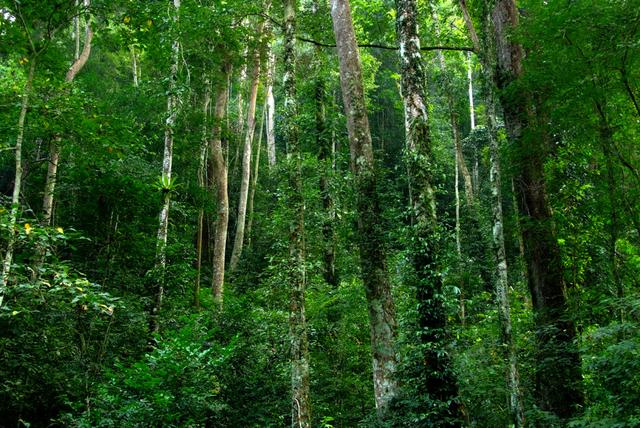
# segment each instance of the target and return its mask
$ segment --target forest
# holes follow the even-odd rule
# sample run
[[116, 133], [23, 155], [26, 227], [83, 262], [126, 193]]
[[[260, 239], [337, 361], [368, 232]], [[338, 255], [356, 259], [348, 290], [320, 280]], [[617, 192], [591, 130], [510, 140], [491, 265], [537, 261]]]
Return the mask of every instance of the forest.
[[0, 427], [289, 427], [293, 428], [492, 427], [640, 427], [640, 0], [0, 0]]

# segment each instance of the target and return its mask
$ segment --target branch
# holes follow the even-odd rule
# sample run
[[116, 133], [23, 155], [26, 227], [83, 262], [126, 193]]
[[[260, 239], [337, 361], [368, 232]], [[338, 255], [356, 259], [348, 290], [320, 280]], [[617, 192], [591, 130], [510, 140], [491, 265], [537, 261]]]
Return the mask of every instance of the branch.
[[[426, 46], [421, 48], [421, 52], [422, 51], [446, 50], [451, 51], [462, 51], [475, 52], [475, 49], [471, 47], [440, 46], [439, 46]], [[395, 46], [383, 45], [373, 43], [375, 44], [358, 44], [358, 48], [376, 48], [386, 50], [399, 50], [399, 47]], [[337, 45], [321, 42], [300, 36], [295, 37], [301, 41], [307, 42], [321, 47], [333, 48]]]

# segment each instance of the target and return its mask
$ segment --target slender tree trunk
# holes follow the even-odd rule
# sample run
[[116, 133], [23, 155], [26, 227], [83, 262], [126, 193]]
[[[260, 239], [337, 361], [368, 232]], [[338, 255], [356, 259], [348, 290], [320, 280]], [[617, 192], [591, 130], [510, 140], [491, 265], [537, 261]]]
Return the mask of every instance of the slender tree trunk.
[[11, 269], [13, 254], [16, 238], [16, 226], [20, 205], [21, 182], [23, 173], [22, 156], [22, 145], [24, 138], [24, 131], [26, 116], [29, 105], [29, 99], [31, 94], [36, 63], [35, 57], [30, 58], [29, 70], [21, 99], [21, 108], [18, 121], [18, 130], [15, 148], [15, 169], [14, 184], [12, 196], [12, 203], [9, 218], [9, 223], [7, 227], [9, 231], [9, 236], [7, 242], [7, 247], [2, 267], [2, 274], [0, 278], [0, 308], [3, 302]]
[[[172, 47], [172, 51], [167, 102], [167, 114], [165, 122], [164, 149], [161, 180], [162, 184], [163, 204], [159, 216], [159, 225], [157, 234], [156, 255], [156, 266], [159, 276], [156, 287], [155, 300], [151, 311], [150, 328], [153, 333], [158, 332], [160, 328], [159, 321], [159, 313], [161, 309], [165, 286], [166, 254], [172, 181], [171, 182], [173, 153], [174, 131], [178, 109], [177, 80], [179, 57], [179, 42], [176, 34]], [[173, 0], [174, 9], [173, 22], [177, 22], [179, 16], [180, 0]]]
[[333, 163], [332, 143], [327, 128], [326, 120], [325, 103], [326, 94], [324, 77], [321, 70], [323, 63], [320, 50], [316, 49], [316, 60], [317, 66], [315, 88], [315, 111], [316, 141], [319, 150], [318, 155], [321, 171], [319, 184], [323, 207], [324, 220], [322, 226], [324, 245], [323, 255], [324, 267], [323, 275], [326, 282], [335, 287], [339, 282], [336, 270], [335, 262], [336, 242], [334, 225], [335, 221], [335, 209], [330, 184], [330, 180]]
[[[447, 347], [449, 336], [446, 325], [446, 315], [442, 279], [439, 270], [439, 228], [436, 216], [436, 202], [432, 179], [434, 160], [428, 120], [424, 75], [417, 24], [418, 16], [416, 0], [396, 0], [396, 30], [400, 45], [401, 87], [404, 106], [408, 169], [414, 190], [414, 197], [412, 209], [415, 220], [412, 243], [410, 253], [416, 274], [416, 288], [418, 304], [418, 336], [421, 346], [420, 361], [423, 365], [421, 381], [417, 386], [420, 396], [428, 395], [429, 399], [424, 405], [424, 413], [430, 414], [429, 421], [440, 426], [459, 426], [462, 414], [460, 404], [457, 398], [458, 392], [456, 381]], [[451, 114], [454, 137], [457, 133], [453, 110]], [[433, 401], [440, 402], [434, 406]]]
[[[554, 232], [552, 216], [548, 204], [544, 176], [544, 157], [548, 144], [542, 135], [534, 135], [535, 125], [534, 109], [530, 107], [531, 97], [523, 94], [517, 97], [502, 97], [501, 101], [508, 135], [515, 147], [517, 178], [518, 202], [521, 215], [530, 288], [537, 327], [536, 398], [541, 409], [552, 412], [564, 420], [574, 416], [583, 401], [581, 382], [581, 372], [579, 355], [575, 342], [575, 325], [568, 315], [562, 264], [560, 253]], [[493, 80], [501, 91], [519, 78], [522, 72], [523, 49], [511, 40], [508, 33], [518, 25], [518, 13], [514, 0], [497, 0], [489, 12], [488, 22], [495, 61]], [[531, 133], [531, 138], [524, 139], [525, 132]]]
[[[442, 50], [437, 50], [437, 55], [439, 66], [443, 73], [444, 81], [444, 91], [446, 95], [448, 107], [456, 157], [456, 162], [463, 177], [465, 192], [465, 198], [468, 209], [473, 210], [475, 201], [471, 175], [467, 167], [464, 157], [458, 129], [458, 117], [455, 106], [455, 101], [453, 97], [454, 92], [450, 77], [447, 71], [446, 62]], [[435, 24], [436, 34], [438, 38], [440, 36], [438, 17], [434, 9], [432, 9], [432, 13]]]
[[223, 301], [225, 266], [225, 260], [227, 236], [229, 213], [228, 186], [228, 170], [222, 143], [223, 120], [225, 116], [228, 98], [228, 78], [231, 73], [231, 65], [224, 63], [222, 70], [222, 85], [218, 90], [215, 105], [213, 131], [211, 142], [211, 154], [213, 166], [213, 179], [216, 189], [217, 210], [218, 214], [215, 223], [215, 228], [212, 273], [212, 293], [215, 301], [221, 308]]
[[304, 218], [304, 204], [302, 184], [302, 157], [299, 143], [298, 110], [296, 95], [296, 62], [295, 41], [297, 0], [284, 0], [284, 55], [283, 59], [284, 69], [283, 78], [284, 100], [284, 130], [289, 168], [289, 204], [292, 214], [290, 229], [290, 259], [289, 268], [290, 304], [289, 326], [290, 332], [291, 356], [292, 428], [311, 428], [311, 412], [309, 394], [309, 359], [305, 307], [306, 270], [305, 265]]
[[[494, 87], [491, 74], [492, 67], [489, 62], [489, 49], [486, 44], [481, 47], [464, 0], [459, 0], [464, 15], [466, 24], [477, 52], [480, 56], [486, 88], [487, 127], [489, 136], [490, 144], [491, 170], [490, 168], [493, 248], [495, 265], [494, 280], [500, 330], [501, 334], [501, 348], [506, 368], [506, 379], [511, 422], [518, 428], [525, 426], [524, 410], [520, 388], [515, 343], [513, 338], [509, 298], [509, 291], [508, 270], [503, 229], [504, 221], [502, 205], [501, 182], [501, 173], [495, 109], [496, 103]], [[473, 119], [473, 95], [471, 65], [470, 57], [468, 70], [470, 110]]]
[[511, 421], [516, 428], [520, 428], [525, 426], [524, 410], [521, 395], [515, 343], [513, 338], [510, 308], [508, 270], [503, 229], [504, 220], [502, 205], [501, 180], [501, 171], [499, 155], [499, 146], [497, 138], [495, 119], [495, 102], [492, 87], [488, 90], [487, 109], [488, 127], [489, 133], [491, 166], [490, 175], [492, 202], [492, 217], [493, 245], [496, 270], [494, 274], [496, 299], [498, 308], [498, 314], [501, 336], [501, 348], [504, 360], [507, 365], [506, 373], [508, 392], [508, 402], [511, 415]]
[[[253, 65], [247, 115], [245, 140], [244, 145], [242, 161], [242, 174], [239, 198], [234, 244], [230, 261], [230, 269], [233, 273], [237, 267], [243, 250], [247, 207], [249, 189], [252, 147], [255, 128], [255, 119], [257, 96], [260, 77], [260, 52], [257, 48], [253, 56]], [[262, 33], [264, 23], [262, 21], [258, 24], [257, 33], [260, 37]]]
[[467, 51], [467, 66], [468, 88], [469, 111], [470, 115], [470, 126], [472, 131], [476, 129], [475, 117], [474, 94], [473, 81], [472, 64], [471, 53]]
[[[618, 206], [621, 202], [617, 195], [617, 188], [615, 176], [615, 167], [613, 163], [613, 158], [612, 147], [614, 146], [613, 135], [613, 130], [610, 125], [608, 119], [603, 103], [596, 102], [596, 109], [600, 118], [599, 124], [600, 142], [605, 159], [607, 181], [609, 204], [610, 209], [609, 214], [610, 218], [609, 223], [609, 259], [612, 278], [616, 291], [616, 297], [620, 298], [624, 297], [624, 286], [619, 273], [616, 247], [618, 238], [620, 234], [620, 222]], [[623, 313], [621, 309], [620, 314], [621, 321]]]
[[274, 167], [276, 163], [275, 127], [275, 102], [273, 92], [273, 87], [275, 68], [275, 57], [272, 45], [270, 44], [267, 51], [266, 88], [266, 129], [267, 145], [268, 163], [270, 168]]
[[397, 393], [397, 382], [395, 378], [397, 363], [395, 348], [397, 323], [386, 264], [386, 253], [383, 235], [381, 215], [376, 187], [376, 179], [372, 143], [366, 108], [360, 60], [348, 0], [331, 0], [331, 12], [340, 68], [340, 76], [344, 105], [350, 143], [351, 165], [354, 175], [357, 200], [360, 258], [363, 281], [367, 300], [371, 333], [371, 345], [373, 360], [373, 374], [375, 399], [378, 416], [382, 419], [386, 417], [389, 404]]
[[139, 86], [138, 69], [138, 65], [137, 54], [134, 46], [132, 45], [130, 49], [131, 50], [132, 70], [134, 88]]
[[252, 240], [252, 230], [254, 214], [254, 200], [258, 179], [263, 132], [266, 113], [267, 102], [265, 99], [265, 104], [262, 111], [257, 140], [255, 153], [254, 168], [251, 178], [250, 192], [248, 202], [248, 216], [246, 232], [247, 238], [247, 244], [250, 248]]
[[[73, 32], [75, 47], [75, 52], [74, 59], [77, 59], [80, 55], [80, 17], [78, 13], [73, 19]], [[75, 0], [75, 6], [77, 10], [80, 4], [79, 0]]]
[[[58, 134], [50, 144], [48, 170], [45, 183], [45, 189], [43, 199], [43, 219], [42, 224], [46, 226], [50, 226], [52, 220], [54, 204], [54, 195], [57, 178], [57, 173], [61, 149], [60, 145], [62, 138]], [[72, 82], [85, 65], [91, 53], [92, 41], [93, 33], [90, 24], [90, 19], [88, 16], [86, 24], [86, 29], [84, 46], [82, 52], [77, 57], [67, 72], [65, 78], [66, 83]], [[89, 0], [84, 0], [85, 7], [89, 7]]]
[[[207, 150], [208, 140], [207, 136], [208, 126], [207, 120], [210, 101], [210, 86], [208, 80], [205, 83], [205, 90], [203, 102], [203, 131], [199, 151], [199, 160], [197, 176], [199, 188], [202, 193], [206, 193], [207, 185], [205, 175], [207, 160]], [[194, 306], [199, 309], [200, 303], [199, 297], [201, 282], [201, 273], [203, 246], [204, 222], [204, 207], [202, 202], [198, 212], [198, 223], [196, 249], [197, 254], [196, 265], [197, 272], [194, 290]]]

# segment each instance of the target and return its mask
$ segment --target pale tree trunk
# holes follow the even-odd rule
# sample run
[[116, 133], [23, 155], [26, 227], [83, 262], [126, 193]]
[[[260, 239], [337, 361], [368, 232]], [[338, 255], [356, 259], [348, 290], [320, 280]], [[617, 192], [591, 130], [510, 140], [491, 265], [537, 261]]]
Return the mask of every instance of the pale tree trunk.
[[134, 87], [138, 87], [139, 86], [139, 82], [138, 59], [137, 61], [138, 56], [135, 47], [132, 45], [130, 48], [131, 52], [132, 68], [133, 81]]
[[[78, 14], [73, 18], [73, 31], [75, 47], [75, 52], [74, 59], [77, 59], [80, 55], [80, 18]], [[77, 10], [80, 4], [79, 0], [75, 0], [75, 6]]]
[[469, 110], [470, 118], [470, 126], [472, 131], [476, 129], [475, 116], [474, 94], [473, 81], [472, 62], [471, 53], [467, 51], [467, 67], [468, 89]]
[[397, 366], [397, 359], [395, 349], [397, 323], [386, 261], [386, 252], [383, 235], [381, 213], [376, 187], [376, 179], [372, 143], [366, 107], [360, 59], [348, 0], [331, 0], [331, 12], [340, 68], [340, 76], [344, 106], [350, 143], [351, 165], [354, 175], [358, 221], [361, 270], [367, 301], [371, 333], [371, 348], [372, 352], [374, 389], [376, 407], [379, 418], [384, 419], [387, 414], [389, 404], [396, 395], [398, 386], [395, 377]]
[[225, 266], [225, 260], [227, 236], [229, 213], [228, 186], [228, 171], [222, 144], [223, 119], [225, 115], [228, 99], [228, 79], [231, 73], [231, 66], [225, 62], [222, 67], [222, 76], [220, 80], [223, 84], [218, 90], [215, 105], [213, 131], [211, 142], [211, 154], [213, 166], [213, 179], [216, 189], [217, 210], [218, 214], [215, 223], [212, 275], [212, 293], [215, 301], [221, 308], [223, 301]]
[[0, 308], [2, 305], [11, 269], [13, 254], [16, 238], [16, 226], [20, 204], [21, 183], [23, 171], [22, 158], [22, 145], [24, 137], [24, 131], [26, 116], [29, 104], [29, 99], [31, 94], [36, 62], [35, 55], [30, 59], [30, 65], [28, 74], [21, 98], [21, 108], [18, 121], [18, 130], [15, 148], [15, 171], [11, 210], [9, 216], [9, 223], [7, 227], [9, 231], [6, 250], [2, 268], [2, 274], [0, 278]]
[[486, 102], [490, 147], [490, 156], [491, 164], [490, 175], [491, 191], [493, 246], [496, 269], [494, 275], [496, 296], [501, 337], [501, 348], [504, 360], [507, 365], [507, 377], [508, 401], [512, 422], [516, 428], [525, 427], [524, 409], [520, 389], [519, 373], [517, 366], [516, 348], [513, 336], [510, 308], [508, 270], [503, 229], [503, 218], [501, 183], [501, 171], [499, 155], [499, 144], [497, 138], [495, 118], [495, 103], [493, 91], [490, 87]]
[[[207, 120], [210, 101], [210, 85], [208, 79], [205, 83], [205, 91], [203, 101], [203, 129], [199, 151], [199, 161], [197, 174], [198, 184], [201, 192], [204, 194], [207, 188], [205, 175], [207, 160], [207, 150], [208, 140], [207, 136], [208, 128], [208, 124]], [[194, 290], [194, 306], [199, 309], [200, 303], [199, 297], [201, 282], [201, 275], [204, 222], [204, 206], [200, 205], [198, 212], [198, 223], [196, 249], [197, 254], [196, 265], [197, 272]]]
[[[245, 46], [242, 57], [244, 61], [239, 71], [237, 97], [236, 101], [237, 103], [236, 142], [235, 153], [231, 162], [232, 176], [236, 175], [239, 163], [240, 153], [240, 143], [245, 135], [244, 90], [247, 78], [247, 64], [249, 60], [248, 55], [248, 48]], [[248, 20], [244, 19], [241, 26], [246, 27], [248, 24]]]
[[[229, 267], [232, 272], [237, 268], [243, 249], [244, 243], [245, 227], [250, 178], [252, 146], [255, 128], [255, 119], [257, 96], [260, 77], [260, 53], [259, 48], [256, 48], [253, 57], [251, 84], [248, 104], [246, 130], [242, 161], [242, 172], [238, 206], [236, 221], [236, 230], [230, 263]], [[259, 22], [257, 29], [258, 38], [262, 35], [263, 25], [263, 21]]]
[[[396, 28], [400, 49], [401, 88], [404, 108], [407, 158], [407, 167], [414, 191], [412, 210], [415, 221], [411, 245], [409, 252], [416, 274], [416, 292], [418, 304], [418, 339], [421, 346], [420, 362], [422, 375], [416, 386], [419, 396], [429, 396], [428, 402], [421, 404], [424, 413], [430, 413], [429, 421], [440, 426], [460, 426], [461, 412], [455, 375], [447, 348], [449, 337], [447, 326], [442, 277], [439, 271], [440, 234], [436, 214], [436, 200], [432, 179], [434, 160], [429, 127], [423, 64], [418, 33], [418, 14], [416, 0], [396, 0]], [[451, 111], [452, 126], [457, 126], [454, 115]], [[458, 134], [454, 127], [454, 137]]]
[[[171, 180], [173, 153], [174, 131], [178, 110], [177, 79], [179, 56], [179, 42], [176, 34], [172, 47], [172, 51], [167, 102], [167, 114], [165, 122], [164, 147], [161, 182], [162, 182], [163, 204], [159, 216], [159, 225], [157, 234], [156, 253], [156, 266], [159, 276], [157, 280], [155, 300], [151, 312], [150, 326], [152, 332], [158, 332], [160, 327], [159, 322], [159, 313], [161, 309], [165, 286], [166, 254], [172, 182]], [[177, 22], [179, 16], [180, 0], [173, 0], [174, 9], [173, 22]]]
[[[475, 201], [471, 175], [467, 167], [464, 157], [458, 129], [458, 118], [453, 97], [454, 92], [450, 77], [447, 71], [446, 62], [442, 51], [438, 50], [436, 53], [438, 59], [438, 63], [443, 75], [444, 83], [444, 91], [446, 95], [450, 118], [450, 122], [454, 144], [456, 158], [456, 162], [463, 177], [465, 192], [465, 198], [468, 210], [473, 210]], [[437, 14], [432, 7], [432, 14], [435, 24], [436, 36], [440, 38], [440, 33]]]
[[[57, 177], [58, 164], [59, 166], [61, 136], [57, 135], [50, 144], [50, 149], [48, 166], [48, 170], [45, 183], [43, 202], [43, 219], [42, 224], [46, 226], [50, 226], [52, 221], [54, 202], [54, 195]], [[90, 24], [90, 17], [87, 17], [85, 39], [83, 50], [66, 73], [65, 80], [67, 83], [72, 82], [85, 65], [90, 55], [92, 45], [91, 45], [93, 34]], [[89, 7], [89, 0], [84, 0], [84, 7]]]
[[258, 131], [258, 137], [256, 145], [253, 174], [251, 176], [250, 192], [248, 202], [248, 216], [246, 232], [247, 240], [247, 244], [250, 248], [252, 240], [252, 230], [254, 214], [254, 201], [255, 193], [258, 181], [258, 177], [260, 162], [262, 139], [264, 130], [264, 126], [266, 111], [266, 100], [262, 111], [260, 123]]
[[309, 395], [309, 359], [305, 307], [305, 290], [306, 284], [304, 226], [304, 204], [302, 184], [302, 160], [299, 142], [298, 113], [296, 94], [296, 63], [295, 40], [297, 0], [284, 0], [284, 70], [283, 77], [284, 99], [284, 128], [289, 168], [289, 204], [292, 214], [290, 226], [290, 259], [288, 269], [290, 296], [289, 330], [291, 350], [291, 428], [311, 428], [311, 413]]
[[275, 68], [275, 56], [271, 44], [269, 45], [267, 54], [266, 83], [266, 127], [267, 147], [268, 163], [270, 168], [274, 167], [276, 163], [275, 127], [275, 102], [273, 92], [273, 87]]
[[[496, 301], [498, 308], [498, 315], [502, 356], [506, 366], [506, 379], [511, 423], [518, 428], [525, 426], [524, 408], [520, 388], [519, 374], [517, 363], [516, 349], [512, 331], [512, 327], [509, 298], [509, 288], [508, 269], [504, 237], [504, 220], [502, 203], [501, 180], [501, 172], [495, 108], [496, 103], [494, 86], [492, 82], [491, 69], [488, 52], [490, 48], [486, 45], [481, 47], [464, 1], [460, 0], [460, 4], [466, 24], [475, 47], [481, 59], [482, 73], [485, 78], [486, 91], [487, 127], [489, 138], [491, 169], [490, 170], [492, 221], [492, 234], [495, 269], [494, 276]], [[470, 113], [473, 118], [473, 94], [471, 64], [471, 59], [469, 58], [468, 72]]]
[[[569, 318], [561, 256], [554, 231], [551, 211], [548, 204], [544, 174], [545, 153], [548, 148], [548, 142], [543, 135], [533, 135], [525, 140], [525, 132], [535, 132], [536, 119], [530, 95], [522, 93], [516, 97], [510, 96], [501, 98], [507, 132], [513, 146], [515, 155], [513, 161], [518, 172], [517, 183], [519, 209], [523, 219], [522, 228], [532, 301], [535, 315], [537, 347], [536, 360], [536, 399], [541, 409], [552, 412], [562, 419], [567, 419], [575, 415], [583, 401], [580, 360], [575, 340], [576, 333], [574, 322]], [[487, 57], [494, 61], [490, 68], [495, 86], [502, 91], [521, 77], [523, 52], [522, 47], [514, 42], [509, 33], [518, 25], [518, 11], [514, 0], [497, 0], [487, 12], [488, 31], [491, 48]]]
[[459, 263], [462, 261], [461, 236], [460, 211], [460, 203], [459, 180], [459, 160], [458, 156], [455, 156], [455, 216], [455, 229], [456, 249]]

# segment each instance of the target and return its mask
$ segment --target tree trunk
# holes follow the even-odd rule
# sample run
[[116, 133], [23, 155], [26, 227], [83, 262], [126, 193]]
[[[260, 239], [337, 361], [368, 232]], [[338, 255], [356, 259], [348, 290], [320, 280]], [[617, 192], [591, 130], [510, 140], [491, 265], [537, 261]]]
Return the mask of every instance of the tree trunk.
[[491, 192], [493, 245], [496, 270], [494, 274], [496, 299], [498, 308], [498, 315], [501, 337], [501, 347], [504, 361], [507, 365], [506, 374], [508, 394], [508, 398], [511, 420], [515, 428], [525, 427], [525, 420], [517, 364], [516, 350], [513, 336], [510, 309], [508, 271], [503, 228], [504, 222], [503, 217], [501, 183], [501, 169], [499, 155], [499, 148], [495, 120], [495, 103], [492, 84], [487, 93], [487, 114], [490, 145], [490, 153], [491, 167], [490, 172]]
[[131, 46], [130, 51], [131, 49], [132, 70], [134, 88], [139, 86], [138, 67], [137, 54], [134, 46]]
[[[52, 220], [54, 204], [54, 195], [61, 148], [60, 143], [62, 139], [61, 136], [56, 136], [50, 144], [50, 148], [48, 168], [45, 184], [45, 189], [43, 199], [43, 219], [42, 224], [45, 226], [50, 226]], [[82, 52], [77, 57], [67, 72], [65, 78], [66, 83], [72, 82], [85, 65], [91, 53], [92, 41], [93, 33], [90, 24], [90, 17], [88, 17], [86, 24], [85, 42]], [[89, 0], [85, 0], [84, 5], [89, 7]]]
[[270, 168], [274, 167], [276, 163], [275, 127], [275, 102], [273, 92], [273, 87], [275, 68], [275, 57], [271, 43], [267, 50], [266, 89], [266, 129], [267, 145], [268, 163]]
[[[544, 159], [547, 143], [543, 136], [534, 134], [535, 120], [530, 98], [525, 93], [517, 97], [501, 96], [507, 134], [515, 147], [515, 167], [518, 172], [517, 183], [519, 209], [521, 214], [529, 281], [537, 328], [536, 397], [541, 409], [552, 412], [563, 420], [574, 416], [582, 402], [580, 359], [575, 342], [575, 325], [568, 315], [561, 257], [553, 227], [553, 220], [548, 204], [544, 176]], [[518, 24], [518, 12], [514, 0], [497, 0], [491, 9], [489, 23], [495, 58], [493, 80], [501, 91], [518, 79], [521, 75], [523, 51], [519, 45], [513, 42], [508, 33]], [[523, 138], [526, 130], [531, 138]]]
[[211, 154], [213, 166], [213, 180], [216, 188], [217, 216], [215, 223], [215, 228], [212, 273], [212, 293], [215, 301], [221, 308], [223, 301], [225, 266], [225, 260], [227, 236], [229, 213], [228, 186], [228, 171], [222, 144], [223, 119], [225, 116], [228, 98], [228, 78], [231, 73], [231, 66], [225, 63], [222, 68], [221, 86], [218, 90], [215, 106], [213, 132], [211, 143]]
[[469, 111], [470, 117], [470, 127], [472, 131], [476, 129], [475, 118], [474, 91], [473, 84], [472, 61], [470, 52], [467, 52], [467, 66], [468, 88]]
[[[205, 174], [207, 162], [207, 145], [208, 141], [207, 134], [207, 120], [210, 101], [210, 86], [208, 80], [205, 83], [205, 90], [203, 102], [203, 131], [199, 151], [199, 160], [197, 176], [199, 189], [204, 194], [207, 188]], [[194, 306], [199, 309], [200, 303], [199, 297], [201, 282], [201, 274], [203, 245], [204, 223], [204, 205], [202, 201], [198, 211], [198, 223], [196, 249], [197, 256], [196, 263], [197, 274], [194, 289]]]
[[361, 267], [368, 307], [371, 335], [371, 345], [373, 360], [373, 374], [375, 399], [378, 416], [383, 420], [387, 414], [388, 406], [397, 393], [397, 382], [395, 378], [397, 363], [395, 348], [397, 323], [386, 264], [386, 253], [383, 235], [381, 214], [376, 187], [372, 142], [366, 108], [360, 60], [348, 0], [331, 0], [331, 12], [340, 68], [340, 78], [350, 144], [351, 166], [354, 174], [357, 203], [360, 256]]
[[[167, 104], [167, 114], [165, 122], [164, 145], [162, 172], [161, 180], [162, 184], [163, 204], [159, 216], [159, 225], [157, 234], [156, 253], [156, 266], [159, 275], [156, 286], [155, 301], [151, 311], [150, 328], [153, 333], [158, 332], [160, 327], [158, 318], [161, 308], [165, 285], [166, 257], [166, 251], [172, 183], [171, 179], [172, 169], [173, 151], [174, 129], [177, 116], [178, 105], [177, 86], [177, 77], [179, 57], [179, 42], [176, 35], [172, 45], [172, 59], [170, 71]], [[173, 20], [174, 26], [178, 19], [181, 0], [173, 0], [174, 10]]]
[[292, 218], [290, 228], [290, 257], [289, 270], [290, 296], [290, 310], [289, 321], [291, 352], [292, 428], [311, 428], [311, 413], [309, 395], [309, 359], [305, 307], [306, 268], [305, 264], [304, 219], [304, 204], [302, 184], [302, 160], [299, 142], [298, 113], [296, 94], [296, 62], [295, 41], [297, 0], [284, 0], [284, 69], [283, 78], [284, 100], [284, 130], [289, 166], [289, 206], [292, 212]]
[[[237, 267], [243, 250], [245, 229], [246, 213], [249, 189], [252, 147], [255, 128], [255, 119], [257, 96], [260, 77], [260, 52], [257, 48], [253, 56], [253, 65], [247, 115], [245, 139], [242, 160], [242, 174], [236, 223], [236, 231], [234, 239], [234, 244], [230, 261], [230, 269], [233, 273]], [[261, 21], [258, 25], [257, 34], [261, 36], [264, 23]]]
[[322, 229], [324, 244], [323, 256], [324, 266], [323, 276], [326, 282], [335, 287], [339, 282], [336, 270], [335, 261], [336, 242], [334, 225], [335, 221], [335, 212], [334, 203], [330, 186], [330, 180], [333, 163], [332, 143], [327, 128], [325, 106], [325, 80], [321, 70], [323, 63], [319, 47], [315, 53], [316, 59], [315, 107], [316, 142], [319, 150], [318, 155], [321, 171], [319, 184], [323, 207], [323, 219]]
[[8, 280], [10, 274], [16, 237], [16, 226], [20, 204], [21, 183], [23, 171], [22, 158], [22, 145], [24, 137], [24, 129], [27, 111], [29, 106], [29, 98], [31, 94], [36, 62], [35, 58], [31, 58], [29, 70], [26, 82], [23, 90], [21, 102], [21, 108], [19, 116], [17, 129], [18, 129], [15, 148], [15, 171], [11, 210], [9, 217], [9, 223], [7, 227], [9, 231], [9, 236], [7, 240], [7, 247], [3, 263], [2, 272], [0, 279], [0, 309], [3, 302]]
[[[415, 221], [411, 247], [409, 251], [416, 274], [416, 291], [418, 303], [418, 337], [421, 347], [420, 361], [422, 377], [416, 386], [418, 394], [429, 397], [422, 405], [432, 424], [440, 426], [460, 426], [461, 408], [457, 398], [458, 390], [450, 356], [447, 349], [449, 337], [446, 325], [446, 314], [442, 278], [439, 272], [439, 228], [436, 216], [436, 202], [432, 179], [434, 160], [428, 120], [423, 64], [421, 56], [417, 22], [418, 16], [416, 0], [396, 0], [396, 29], [400, 47], [401, 88], [404, 108], [408, 171], [413, 188], [413, 201], [412, 210]], [[454, 112], [450, 111], [455, 138], [457, 134]]]
[[254, 201], [255, 193], [258, 181], [262, 140], [263, 135], [267, 101], [266, 100], [262, 110], [255, 153], [254, 168], [251, 178], [250, 192], [248, 202], [248, 216], [246, 232], [247, 238], [247, 244], [250, 248], [252, 240], [252, 230], [254, 214]]

